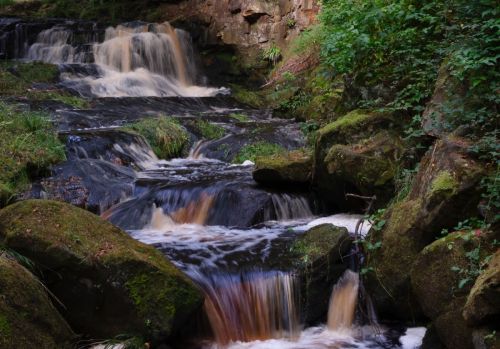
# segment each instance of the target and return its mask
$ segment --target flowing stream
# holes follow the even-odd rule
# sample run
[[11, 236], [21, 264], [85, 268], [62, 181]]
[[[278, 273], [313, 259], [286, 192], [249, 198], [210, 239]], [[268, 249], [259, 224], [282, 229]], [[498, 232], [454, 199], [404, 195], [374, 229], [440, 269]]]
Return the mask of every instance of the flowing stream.
[[[92, 99], [92, 109], [79, 111], [59, 105], [51, 109], [60, 131], [67, 139], [68, 161], [55, 169], [51, 177], [45, 179], [31, 195], [41, 197], [56, 197], [91, 209], [127, 231], [136, 239], [156, 247], [199, 285], [206, 295], [204, 308], [211, 334], [189, 344], [196, 348], [292, 348], [296, 349], [349, 348], [418, 348], [424, 333], [420, 328], [395, 331], [377, 324], [366, 325], [357, 320], [356, 311], [358, 301], [359, 275], [348, 270], [333, 289], [325, 324], [307, 328], [300, 316], [300, 287], [298, 277], [285, 256], [293, 241], [311, 227], [325, 223], [343, 226], [353, 233], [360, 216], [345, 214], [321, 217], [321, 205], [305, 190], [272, 190], [260, 187], [252, 180], [253, 163], [232, 164], [230, 159], [244, 144], [253, 141], [256, 133], [261, 137], [268, 136], [289, 150], [305, 145], [297, 125], [285, 120], [275, 119], [268, 111], [250, 109], [231, 100], [225, 88], [209, 87], [197, 67], [197, 59], [189, 34], [168, 24], [131, 23], [105, 29], [91, 23], [60, 22], [40, 27], [38, 34], [29, 36], [21, 22], [14, 27], [12, 36], [18, 40], [16, 57], [59, 64], [63, 87]], [[143, 117], [152, 117], [163, 114], [176, 115], [184, 126], [199, 118], [215, 122], [226, 131], [222, 139], [209, 141], [192, 133], [192, 148], [185, 158], [166, 161], [157, 158], [147, 143], [140, 137], [121, 132], [116, 127]], [[243, 113], [248, 120], [239, 123], [230, 117], [233, 112]], [[30, 45], [22, 44], [30, 38]], [[260, 131], [263, 124], [268, 131]], [[365, 224], [362, 234], [369, 228]]]

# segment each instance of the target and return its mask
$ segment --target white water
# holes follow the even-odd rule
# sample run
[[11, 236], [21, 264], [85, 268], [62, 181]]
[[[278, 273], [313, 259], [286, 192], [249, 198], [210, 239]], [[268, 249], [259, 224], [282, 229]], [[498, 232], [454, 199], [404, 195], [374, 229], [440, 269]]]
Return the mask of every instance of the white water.
[[[165, 97], [172, 96], [195, 97], [205, 97], [227, 92], [227, 89], [205, 87], [197, 85], [198, 73], [196, 69], [194, 53], [189, 33], [172, 27], [168, 22], [160, 24], [146, 24], [133, 27], [124, 26], [110, 27], [106, 31], [103, 43], [92, 42], [94, 60], [97, 65], [99, 76], [95, 77], [89, 76], [85, 77], [63, 74], [63, 78], [75, 88], [88, 88], [95, 97], [137, 97], [146, 96]], [[72, 46], [72, 32], [68, 29], [60, 27], [56, 27], [43, 31], [38, 35], [37, 42], [31, 46], [26, 58], [32, 60], [58, 64], [78, 63], [83, 65], [88, 55], [84, 52], [80, 52], [76, 47]]]

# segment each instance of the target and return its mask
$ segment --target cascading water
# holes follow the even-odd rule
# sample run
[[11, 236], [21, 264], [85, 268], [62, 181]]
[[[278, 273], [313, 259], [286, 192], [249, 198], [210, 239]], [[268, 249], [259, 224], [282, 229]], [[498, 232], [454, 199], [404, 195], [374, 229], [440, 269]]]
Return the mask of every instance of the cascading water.
[[[93, 100], [94, 109], [87, 111], [66, 111], [68, 138], [68, 158], [71, 164], [58, 166], [58, 171], [70, 166], [71, 178], [84, 178], [92, 192], [86, 197], [105, 218], [127, 230], [134, 238], [156, 246], [199, 285], [206, 295], [205, 310], [213, 335], [208, 342], [197, 342], [195, 348], [271, 349], [400, 348], [399, 344], [387, 344], [379, 328], [361, 326], [355, 315], [360, 286], [358, 273], [347, 271], [332, 291], [327, 324], [304, 329], [300, 319], [299, 279], [291, 269], [286, 254], [294, 240], [312, 226], [327, 223], [344, 226], [353, 234], [360, 216], [344, 215], [315, 219], [310, 198], [304, 194], [270, 192], [257, 186], [251, 176], [252, 166], [234, 165], [209, 158], [209, 147], [220, 147], [219, 140], [201, 141], [195, 145], [188, 159], [158, 160], [142, 137], [134, 138], [106, 128], [122, 125], [133, 114], [175, 114], [180, 106], [193, 119], [208, 108], [192, 99], [166, 98], [122, 98], [116, 102], [112, 97]], [[110, 28], [98, 35], [77, 35], [72, 27], [59, 25], [43, 30], [29, 49], [15, 49], [29, 59], [61, 64], [64, 86], [93, 97], [182, 96], [212, 96], [224, 90], [197, 86], [201, 80], [197, 72], [192, 45], [188, 33], [165, 24], [134, 23]], [[399, 339], [404, 348], [416, 348], [423, 335], [421, 330], [412, 330], [407, 333], [415, 335]], [[275, 133], [292, 134], [288, 124], [280, 124]], [[219, 119], [225, 110], [232, 110], [218, 106], [210, 109]], [[251, 118], [254, 123], [271, 123], [269, 116]], [[91, 130], [74, 132], [71, 125]], [[239, 129], [232, 136], [245, 134]]]
[[[199, 76], [197, 72], [193, 48], [189, 34], [182, 30], [173, 28], [168, 22], [160, 24], [135, 23], [106, 29], [103, 43], [91, 42], [76, 47], [73, 43], [73, 34], [71, 30], [60, 25], [43, 31], [38, 35], [36, 42], [30, 47], [26, 59], [58, 64], [82, 64], [93, 60], [88, 57], [92, 56], [98, 71], [97, 76], [79, 76], [66, 72], [63, 76], [66, 85], [82, 93], [89, 90], [92, 96], [103, 97], [175, 96], [194, 97], [212, 96], [227, 90], [198, 86]], [[92, 53], [87, 51], [85, 46], [92, 46]]]

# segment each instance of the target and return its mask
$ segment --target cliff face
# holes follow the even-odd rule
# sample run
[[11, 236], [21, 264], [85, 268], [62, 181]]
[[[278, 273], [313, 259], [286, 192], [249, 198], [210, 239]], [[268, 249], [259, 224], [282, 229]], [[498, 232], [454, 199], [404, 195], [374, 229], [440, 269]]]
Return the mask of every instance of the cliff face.
[[320, 7], [317, 0], [186, 0], [176, 4], [164, 4], [159, 7], [156, 12], [161, 19], [167, 20], [175, 24], [184, 23], [191, 25], [197, 24], [199, 32], [197, 38], [202, 45], [233, 45], [242, 59], [246, 64], [255, 61], [261, 51], [274, 45], [282, 49], [303, 30], [315, 22]]

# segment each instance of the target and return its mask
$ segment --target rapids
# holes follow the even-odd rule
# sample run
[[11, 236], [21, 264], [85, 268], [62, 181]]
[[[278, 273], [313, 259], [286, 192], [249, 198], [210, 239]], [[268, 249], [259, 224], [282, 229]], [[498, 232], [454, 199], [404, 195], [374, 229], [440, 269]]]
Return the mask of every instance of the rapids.
[[[59, 63], [62, 87], [92, 100], [92, 108], [79, 110], [59, 104], [46, 105], [67, 145], [67, 161], [55, 167], [52, 174], [33, 187], [31, 197], [61, 199], [94, 211], [129, 232], [135, 239], [153, 245], [196, 282], [205, 293], [205, 316], [210, 326], [210, 335], [198, 338], [188, 344], [193, 348], [269, 349], [418, 348], [426, 329], [396, 329], [373, 323], [361, 323], [356, 315], [360, 285], [359, 274], [348, 270], [333, 289], [326, 324], [310, 327], [301, 322], [298, 279], [289, 262], [287, 252], [295, 239], [313, 226], [328, 223], [344, 227], [353, 235], [362, 216], [345, 213], [324, 217], [324, 208], [306, 188], [270, 189], [259, 186], [252, 178], [253, 163], [231, 164], [235, 155], [244, 145], [257, 141], [272, 141], [287, 149], [296, 149], [306, 145], [297, 123], [274, 118], [269, 111], [251, 109], [225, 96], [230, 90], [207, 86], [197, 66], [196, 53], [189, 34], [168, 24], [130, 23], [104, 29], [94, 23], [52, 22], [30, 27], [38, 30], [35, 36], [20, 22], [0, 21], [13, 30], [0, 41], [0, 47], [6, 47], [4, 40], [15, 40], [15, 49], [6, 57]], [[124, 132], [117, 128], [137, 119], [171, 114], [189, 131], [192, 148], [184, 159], [158, 159], [147, 142], [142, 137]], [[190, 129], [190, 122], [200, 118], [217, 123], [226, 131], [222, 139], [206, 140]], [[234, 111], [245, 114], [249, 121], [239, 122], [230, 117]], [[370, 226], [365, 222], [358, 233], [365, 236]]]

